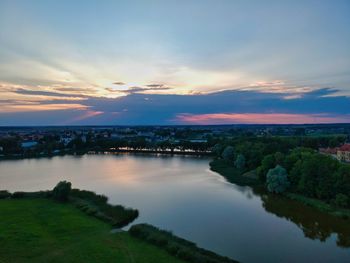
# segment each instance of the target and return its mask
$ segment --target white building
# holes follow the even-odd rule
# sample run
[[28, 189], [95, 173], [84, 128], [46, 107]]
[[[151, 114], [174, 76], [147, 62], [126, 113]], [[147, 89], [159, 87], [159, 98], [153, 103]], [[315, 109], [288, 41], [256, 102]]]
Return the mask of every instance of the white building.
[[22, 148], [28, 148], [26, 149], [34, 147], [39, 143], [35, 141], [25, 141], [27, 142], [22, 142], [21, 145]]

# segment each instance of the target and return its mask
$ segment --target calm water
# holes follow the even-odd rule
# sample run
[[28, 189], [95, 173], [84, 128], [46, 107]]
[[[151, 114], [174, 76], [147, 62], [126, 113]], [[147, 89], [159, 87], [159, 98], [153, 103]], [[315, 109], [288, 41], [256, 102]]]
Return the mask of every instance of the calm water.
[[52, 158], [0, 161], [0, 188], [12, 191], [32, 191], [50, 189], [60, 180], [72, 181], [73, 187], [90, 190], [107, 195], [113, 204], [119, 203], [139, 209], [141, 215], [134, 223], [147, 222], [162, 228], [172, 230], [175, 234], [193, 241], [203, 247], [244, 262], [350, 262], [350, 226], [349, 221], [333, 218], [291, 201], [258, 194], [248, 187], [241, 187], [228, 183], [219, 175], [209, 170], [208, 159], [188, 157], [117, 155], [87, 155], [80, 157], [69, 156]]

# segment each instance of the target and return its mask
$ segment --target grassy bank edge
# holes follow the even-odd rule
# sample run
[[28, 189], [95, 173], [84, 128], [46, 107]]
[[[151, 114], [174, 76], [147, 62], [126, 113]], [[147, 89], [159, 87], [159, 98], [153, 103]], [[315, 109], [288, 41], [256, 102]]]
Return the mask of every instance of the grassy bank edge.
[[168, 231], [162, 230], [158, 228], [148, 224], [138, 224], [131, 227], [128, 232], [134, 237], [138, 238], [163, 249], [169, 253], [169, 254], [187, 262], [198, 263], [238, 263], [238, 261], [229, 258], [224, 256], [219, 255], [213, 252], [199, 247], [194, 243], [185, 239], [179, 237]]

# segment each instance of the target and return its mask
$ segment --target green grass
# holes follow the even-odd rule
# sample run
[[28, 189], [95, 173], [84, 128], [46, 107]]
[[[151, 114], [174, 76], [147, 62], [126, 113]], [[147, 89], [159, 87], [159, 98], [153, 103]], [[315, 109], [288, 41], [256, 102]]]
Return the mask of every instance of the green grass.
[[162, 250], [130, 236], [127, 232], [112, 234], [110, 233], [111, 227], [107, 224], [93, 217], [89, 217], [80, 211], [71, 204], [65, 204], [57, 203], [51, 200], [38, 198], [40, 199], [7, 199], [0, 200], [0, 262], [5, 263], [28, 262], [101, 262], [116, 262], [120, 263], [129, 262], [151, 263], [158, 262], [177, 263], [184, 262], [174, 258]]
[[244, 186], [246, 185], [253, 186], [261, 184], [261, 183], [258, 179], [254, 178], [250, 175], [248, 176], [242, 175], [241, 171], [233, 166], [227, 164], [227, 162], [221, 159], [216, 159], [210, 162], [210, 166], [211, 170], [216, 172], [220, 174], [226, 178], [229, 182], [239, 185]]

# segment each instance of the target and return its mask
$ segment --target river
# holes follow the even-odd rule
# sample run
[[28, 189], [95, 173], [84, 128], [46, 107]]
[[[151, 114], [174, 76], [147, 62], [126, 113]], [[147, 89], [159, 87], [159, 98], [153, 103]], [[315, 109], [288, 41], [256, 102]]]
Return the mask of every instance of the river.
[[109, 202], [136, 208], [140, 211], [140, 217], [132, 223], [146, 222], [167, 230], [171, 230], [174, 234], [195, 242], [200, 246], [245, 263], [266, 262], [345, 262], [350, 262], [350, 225], [348, 220], [334, 218], [293, 201], [269, 195], [256, 193], [249, 187], [242, 187], [229, 183], [221, 176], [209, 170], [209, 159], [196, 157], [149, 155], [115, 154], [117, 155], [98, 155], [68, 156], [48, 158], [0, 161], [0, 189], [6, 189], [10, 191], [32, 191], [52, 189], [59, 180], [66, 180], [72, 182], [74, 188], [91, 190], [109, 197]]

